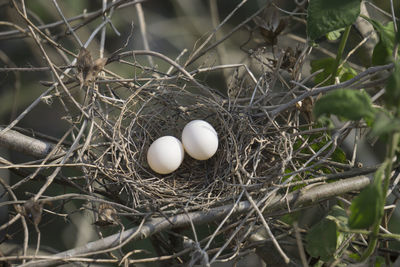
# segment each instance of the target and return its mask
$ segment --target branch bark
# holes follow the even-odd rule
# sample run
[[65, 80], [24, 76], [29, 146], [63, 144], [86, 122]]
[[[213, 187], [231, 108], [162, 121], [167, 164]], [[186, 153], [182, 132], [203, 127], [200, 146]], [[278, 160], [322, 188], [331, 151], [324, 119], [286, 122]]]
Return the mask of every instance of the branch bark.
[[[55, 146], [54, 144], [30, 137], [13, 130], [8, 130], [0, 134], [0, 147], [4, 147], [24, 154], [33, 156], [37, 158], [43, 158], [47, 156], [52, 150]], [[4, 128], [0, 126], [0, 132], [4, 130]]]
[[[218, 207], [205, 211], [192, 212], [187, 214], [178, 214], [167, 219], [163, 217], [161, 218], [152, 218], [141, 227], [133, 227], [121, 233], [114, 234], [103, 239], [91, 242], [83, 246], [59, 253], [54, 255], [54, 259], [38, 260], [34, 260], [19, 266], [26, 267], [31, 267], [35, 266], [40, 267], [49, 266], [67, 261], [72, 257], [76, 258], [85, 254], [94, 254], [98, 251], [111, 248], [123, 242], [129, 238], [131, 241], [135, 240], [144, 239], [154, 234], [164, 230], [183, 227], [190, 225], [191, 220], [194, 224], [198, 225], [220, 220], [230, 212], [234, 205], [227, 205]], [[275, 196], [269, 203], [264, 213], [265, 218], [274, 211], [283, 210], [287, 210], [287, 207], [294, 208], [299, 206], [312, 204], [340, 195], [353, 191], [359, 191], [370, 183], [370, 179], [365, 176], [359, 176], [331, 183], [304, 189], [290, 193], [285, 197], [282, 195]], [[241, 201], [236, 207], [234, 211], [234, 215], [239, 215], [250, 211], [252, 207], [248, 201]]]

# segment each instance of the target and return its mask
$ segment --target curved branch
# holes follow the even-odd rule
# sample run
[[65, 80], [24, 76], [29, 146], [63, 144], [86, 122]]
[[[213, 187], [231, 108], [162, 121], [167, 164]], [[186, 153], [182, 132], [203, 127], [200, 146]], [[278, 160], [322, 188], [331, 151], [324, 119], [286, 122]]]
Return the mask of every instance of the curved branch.
[[[48, 266], [62, 262], [72, 257], [75, 258], [85, 254], [94, 254], [98, 251], [111, 248], [130, 238], [132, 240], [144, 239], [154, 234], [164, 230], [188, 226], [192, 222], [197, 225], [220, 220], [234, 208], [234, 204], [213, 208], [207, 211], [200, 211], [183, 214], [178, 214], [167, 219], [163, 217], [159, 218], [153, 218], [140, 227], [134, 227], [123, 232], [112, 235], [100, 240], [94, 241], [83, 246], [59, 253], [54, 255], [54, 259], [48, 260], [34, 260], [19, 266], [24, 267], [31, 267], [35, 266], [40, 267]], [[327, 199], [353, 191], [359, 191], [370, 183], [369, 177], [363, 176], [359, 176], [343, 180], [310, 188], [304, 188], [298, 191], [290, 193], [285, 197], [280, 195], [275, 196], [269, 203], [265, 211], [264, 216], [268, 216], [271, 212], [279, 210], [287, 210], [287, 207], [294, 208], [302, 205], [306, 205], [319, 202]], [[252, 207], [248, 201], [240, 201], [233, 212], [233, 214], [238, 215], [251, 211]]]

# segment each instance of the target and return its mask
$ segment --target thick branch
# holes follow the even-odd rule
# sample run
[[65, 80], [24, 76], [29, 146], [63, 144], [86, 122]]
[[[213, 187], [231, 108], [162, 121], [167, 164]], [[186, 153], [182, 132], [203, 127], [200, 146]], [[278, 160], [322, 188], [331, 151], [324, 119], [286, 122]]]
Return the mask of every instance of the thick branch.
[[[176, 215], [166, 219], [164, 217], [151, 219], [140, 228], [136, 227], [127, 230], [122, 233], [118, 233], [97, 241], [88, 243], [84, 246], [76, 248], [54, 255], [55, 260], [39, 260], [29, 262], [20, 266], [26, 267], [31, 266], [50, 266], [61, 262], [71, 257], [75, 258], [81, 255], [90, 253], [95, 254], [99, 251], [117, 246], [121, 242], [130, 238], [132, 240], [144, 239], [156, 233], [164, 230], [186, 226], [190, 225], [190, 221], [197, 225], [218, 221], [228, 214], [235, 205], [226, 205], [208, 210]], [[353, 191], [359, 191], [370, 183], [369, 177], [364, 176], [353, 177], [332, 183], [322, 185], [304, 189], [288, 194], [285, 199], [281, 194], [271, 200], [266, 209], [265, 216], [274, 211], [281, 210], [287, 210], [288, 205], [293, 208], [318, 202], [326, 199]], [[242, 201], [236, 207], [233, 213], [237, 215], [249, 212], [252, 208], [251, 204], [247, 201]]]
[[[0, 147], [3, 147], [20, 152], [27, 155], [31, 155], [37, 158], [43, 158], [47, 156], [54, 147], [54, 144], [39, 140], [25, 135], [13, 130], [8, 130], [0, 135]], [[0, 133], [4, 128], [0, 127]]]

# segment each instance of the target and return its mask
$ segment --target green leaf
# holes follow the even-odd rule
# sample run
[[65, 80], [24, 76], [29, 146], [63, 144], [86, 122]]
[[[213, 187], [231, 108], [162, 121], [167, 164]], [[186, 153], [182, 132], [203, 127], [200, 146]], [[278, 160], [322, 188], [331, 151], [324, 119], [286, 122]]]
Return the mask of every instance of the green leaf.
[[388, 63], [392, 61], [392, 56], [395, 40], [395, 35], [394, 26], [393, 22], [389, 22], [385, 25], [381, 24], [381, 23], [376, 21], [369, 18], [363, 17], [371, 23], [377, 32], [379, 36], [379, 41], [375, 47], [373, 51], [372, 58], [372, 65], [383, 65]]
[[384, 177], [384, 173], [389, 161], [387, 160], [381, 165], [375, 173], [374, 178], [374, 182], [362, 190], [359, 195], [354, 198], [350, 207], [349, 227], [353, 229], [363, 229], [368, 228], [379, 221], [383, 214], [384, 194], [382, 188], [382, 181]]
[[[311, 61], [310, 66], [311, 64], [311, 71], [312, 73], [322, 69], [323, 71], [315, 76], [314, 81], [316, 84], [320, 84], [320, 82], [322, 86], [327, 85], [328, 85], [330, 75], [332, 74], [334, 65], [335, 65], [335, 59], [333, 58], [321, 58], [323, 59], [319, 59]], [[346, 63], [342, 65], [342, 67], [337, 70], [337, 77], [338, 75], [340, 81], [343, 82], [352, 78], [356, 76], [357, 72], [353, 69]]]
[[393, 132], [400, 131], [400, 120], [393, 117], [390, 113], [381, 111], [378, 111], [376, 115], [372, 125], [372, 129], [370, 133], [371, 136], [380, 136], [393, 133]]
[[332, 259], [337, 247], [337, 241], [338, 231], [336, 223], [334, 221], [324, 218], [319, 222], [312, 227], [308, 232], [306, 236], [306, 243], [307, 241], [306, 249], [308, 253], [312, 256], [316, 258], [320, 257], [324, 261], [328, 261]]
[[357, 75], [357, 72], [346, 63], [344, 63], [342, 68], [339, 68], [338, 73], [338, 75], [340, 82], [343, 82], [353, 78]]
[[348, 221], [348, 217], [346, 212], [343, 208], [338, 205], [334, 205], [331, 209], [327, 217], [326, 218], [334, 221], [338, 224], [336, 225], [340, 225], [344, 227], [347, 225]]
[[384, 97], [385, 100], [387, 105], [397, 108], [400, 104], [400, 61], [395, 62], [395, 67], [391, 75], [388, 80], [388, 82], [386, 87], [386, 91]]
[[357, 253], [350, 253], [348, 254], [349, 258], [350, 258], [356, 261], [360, 261], [361, 259], [361, 255]]
[[349, 120], [359, 120], [363, 118], [366, 119], [374, 118], [375, 111], [372, 106], [371, 100], [368, 94], [363, 91], [352, 90], [348, 89], [341, 89], [328, 93], [322, 97], [315, 103], [313, 112], [316, 118], [317, 118], [324, 114], [331, 115], [331, 114], [339, 116]]
[[349, 219], [349, 227], [353, 229], [363, 229], [368, 228], [373, 225], [380, 216], [381, 205], [382, 201], [382, 193], [381, 186], [377, 186], [373, 184], [371, 184], [360, 192], [360, 194], [354, 198], [350, 207], [351, 213]]
[[343, 28], [333, 31], [330, 32], [326, 34], [326, 38], [331, 41], [333, 41], [339, 39], [341, 35], [341, 32], [343, 32], [345, 28]]
[[385, 172], [385, 170], [391, 159], [386, 159], [377, 170], [374, 175], [374, 184], [378, 186], [378, 185], [380, 186], [381, 185], [384, 178]]
[[295, 212], [287, 214], [286, 214], [280, 217], [279, 220], [280, 220], [285, 223], [289, 225], [291, 225], [296, 221], [298, 221], [301, 214], [301, 212]]
[[311, 64], [311, 72], [313, 73], [317, 71], [322, 69], [323, 71], [315, 76], [314, 81], [317, 84], [321, 84], [322, 86], [327, 84], [328, 78], [331, 74], [332, 73], [335, 60], [334, 58], [321, 58], [323, 59], [319, 59], [311, 61], [310, 66]]
[[330, 130], [335, 128], [335, 126], [332, 120], [328, 117], [324, 115], [322, 115], [317, 119], [318, 125], [319, 123], [322, 127], [326, 127]]
[[375, 261], [375, 265], [373, 266], [377, 267], [381, 267], [386, 266], [385, 263], [386, 263], [385, 258], [381, 256], [377, 256]]
[[337, 147], [333, 153], [332, 153], [331, 157], [333, 161], [341, 163], [347, 163], [347, 159], [346, 155], [342, 149], [338, 147], [338, 149]]
[[307, 35], [310, 40], [314, 40], [328, 33], [345, 27], [350, 25], [354, 23], [360, 13], [360, 0], [310, 0], [309, 2], [307, 20]]
[[379, 41], [374, 48], [372, 56], [372, 64], [375, 65], [384, 65], [390, 62], [392, 53], [391, 52], [393, 48], [394, 47], [388, 47], [384, 45], [381, 41]]
[[307, 244], [306, 248], [309, 254], [314, 257], [319, 258], [325, 262], [333, 259], [337, 249], [345, 239], [346, 235], [339, 231], [339, 226], [346, 227], [348, 219], [347, 216], [346, 211], [338, 205], [334, 205], [326, 217], [312, 227], [307, 234], [306, 238]]

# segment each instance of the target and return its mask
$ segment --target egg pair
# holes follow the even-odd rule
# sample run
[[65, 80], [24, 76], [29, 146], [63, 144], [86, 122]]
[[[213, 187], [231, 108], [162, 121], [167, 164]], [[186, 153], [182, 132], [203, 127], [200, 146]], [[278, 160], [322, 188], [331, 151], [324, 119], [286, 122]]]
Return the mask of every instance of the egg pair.
[[185, 151], [193, 158], [199, 160], [206, 160], [212, 157], [215, 153], [218, 147], [218, 136], [216, 131], [208, 122], [201, 120], [193, 120], [184, 127], [181, 138], [182, 142], [178, 139], [172, 136], [163, 136], [154, 141], [149, 148], [147, 154], [147, 160], [149, 165], [152, 170], [160, 174], [168, 174], [173, 172], [179, 167], [183, 160]]

